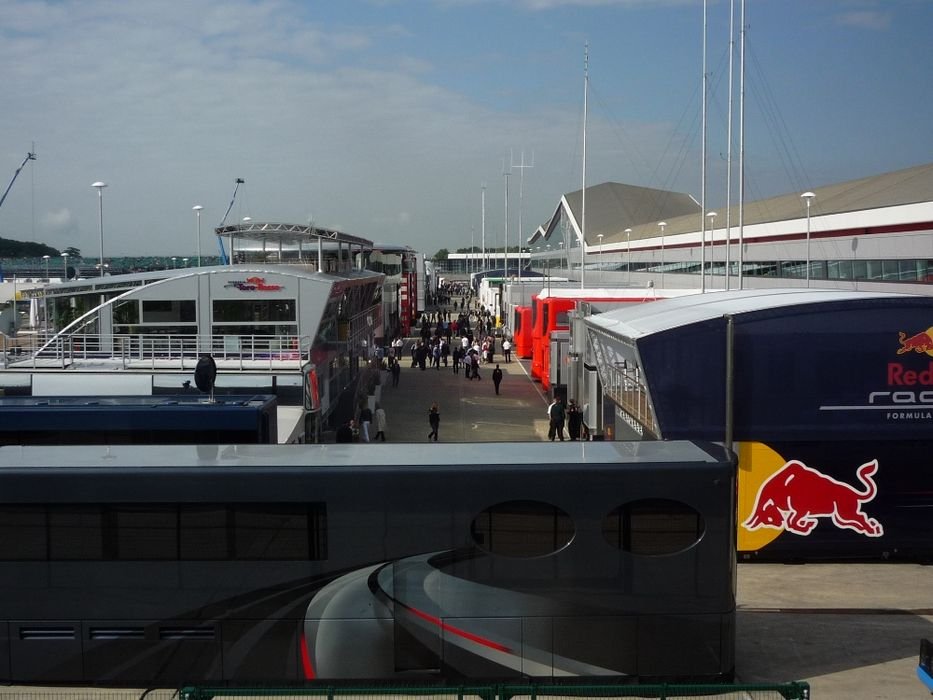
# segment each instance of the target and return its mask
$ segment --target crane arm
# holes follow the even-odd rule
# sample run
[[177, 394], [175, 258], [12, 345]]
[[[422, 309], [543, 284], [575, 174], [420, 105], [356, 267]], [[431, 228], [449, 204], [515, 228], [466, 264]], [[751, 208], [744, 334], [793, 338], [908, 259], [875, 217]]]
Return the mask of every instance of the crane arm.
[[[220, 223], [220, 230], [224, 227], [226, 220], [234, 204], [239, 186], [240, 184], [244, 184], [245, 180], [241, 178], [236, 178], [235, 187], [231, 201]], [[218, 243], [220, 251], [221, 264], [226, 265], [228, 261], [222, 240], [218, 234]]]
[[36, 154], [32, 152], [29, 152], [21, 164], [16, 170], [9, 184], [0, 199], [0, 207], [1, 207], [21, 171], [29, 160], [36, 160]]

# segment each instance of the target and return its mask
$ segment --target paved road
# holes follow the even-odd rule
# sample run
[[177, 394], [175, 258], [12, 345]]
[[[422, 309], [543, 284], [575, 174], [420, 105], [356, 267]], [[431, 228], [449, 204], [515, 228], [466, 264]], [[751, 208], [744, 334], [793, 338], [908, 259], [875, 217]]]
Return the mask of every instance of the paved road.
[[548, 424], [546, 412], [548, 402], [540, 390], [540, 385], [531, 381], [526, 371], [526, 364], [515, 359], [509, 363], [500, 360], [499, 364], [504, 374], [499, 396], [495, 392], [491, 376], [495, 364], [481, 366], [479, 380], [466, 380], [462, 368], [459, 374], [453, 374], [452, 367], [422, 370], [410, 367], [410, 360], [407, 354], [402, 361], [402, 368], [398, 387], [392, 387], [390, 373], [383, 373], [381, 403], [387, 414], [387, 439], [398, 442], [426, 442], [429, 431], [428, 412], [433, 402], [437, 402], [441, 416], [439, 443], [517, 442], [546, 440]]

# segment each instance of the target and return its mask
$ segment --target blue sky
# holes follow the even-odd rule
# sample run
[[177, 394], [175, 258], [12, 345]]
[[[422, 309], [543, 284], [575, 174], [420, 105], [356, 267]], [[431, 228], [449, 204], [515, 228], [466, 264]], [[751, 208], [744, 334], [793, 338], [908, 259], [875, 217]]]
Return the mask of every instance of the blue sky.
[[[0, 212], [0, 236], [79, 248], [94, 257], [98, 248], [97, 197], [90, 183], [104, 180], [105, 254], [189, 254], [195, 251], [193, 204], [201, 204], [205, 247], [214, 250], [207, 232], [222, 218], [238, 176], [246, 179], [230, 221], [240, 217], [333, 227], [380, 242], [406, 244], [427, 252], [470, 245], [471, 228], [479, 244], [482, 184], [486, 185], [486, 245], [500, 245], [505, 227], [503, 167], [526, 160], [519, 207], [520, 170], [510, 171], [509, 242], [516, 244], [520, 207], [525, 237], [550, 216], [561, 195], [581, 187], [584, 43], [589, 43], [587, 184], [609, 180], [700, 195], [701, 0], [297, 0], [75, 1], [0, 0], [0, 92], [0, 183], [4, 188], [33, 142], [40, 158], [23, 172]], [[747, 0], [746, 198], [754, 199], [887, 172], [930, 161], [933, 156], [933, 58], [928, 35], [933, 23], [932, 0]], [[724, 206], [728, 77], [729, 0], [708, 1], [708, 206]]]

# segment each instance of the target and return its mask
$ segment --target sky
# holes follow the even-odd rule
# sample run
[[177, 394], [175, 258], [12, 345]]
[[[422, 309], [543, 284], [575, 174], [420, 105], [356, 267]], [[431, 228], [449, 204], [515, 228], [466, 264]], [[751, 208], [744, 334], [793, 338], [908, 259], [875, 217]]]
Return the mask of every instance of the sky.
[[[245, 179], [226, 223], [245, 218], [334, 228], [381, 243], [404, 244], [426, 253], [477, 245], [502, 246], [507, 225], [511, 247], [551, 217], [563, 194], [578, 190], [586, 185], [612, 181], [702, 195], [702, 85], [707, 87], [706, 208], [725, 206], [728, 149], [730, 0], [707, 0], [706, 69], [703, 81], [703, 0], [0, 0], [0, 187], [5, 187], [28, 152], [35, 151], [0, 209], [0, 236], [99, 254], [99, 203], [94, 181], [107, 182], [102, 202], [105, 255], [194, 255], [198, 243], [194, 205], [201, 205], [203, 253], [217, 252], [211, 231], [223, 218], [238, 178]], [[745, 154], [746, 201], [926, 164], [933, 158], [933, 52], [929, 45], [933, 0], [746, 0]], [[734, 0], [732, 162], [738, 163], [739, 0]]]

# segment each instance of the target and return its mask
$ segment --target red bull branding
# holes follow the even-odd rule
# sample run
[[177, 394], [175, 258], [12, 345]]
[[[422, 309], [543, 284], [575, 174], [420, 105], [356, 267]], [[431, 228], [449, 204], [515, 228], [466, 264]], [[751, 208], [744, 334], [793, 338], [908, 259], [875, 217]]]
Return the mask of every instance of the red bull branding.
[[909, 336], [903, 331], [898, 333], [897, 356], [905, 356], [902, 361], [887, 361], [884, 378], [879, 378], [878, 388], [867, 392], [866, 400], [862, 403], [825, 404], [820, 406], [820, 411], [857, 411], [864, 416], [866, 411], [872, 411], [886, 422], [933, 422], [933, 360], [927, 360], [924, 365], [908, 359], [916, 354], [933, 356], [933, 326], [926, 330]]
[[897, 355], [913, 352], [933, 355], [933, 336], [929, 328], [928, 330], [917, 333], [908, 337], [905, 332], [899, 332], [899, 341], [901, 346], [897, 351]]
[[882, 525], [876, 520], [867, 516], [862, 510], [863, 505], [873, 500], [877, 493], [877, 487], [872, 477], [878, 470], [877, 460], [862, 464], [855, 473], [862, 486], [861, 490], [831, 477], [796, 460], [790, 460], [763, 483], [758, 492], [750, 515], [743, 525], [750, 530], [765, 528], [783, 530], [805, 536], [811, 533], [821, 518], [828, 519], [838, 528], [851, 530], [868, 537], [881, 537], [884, 531]]

